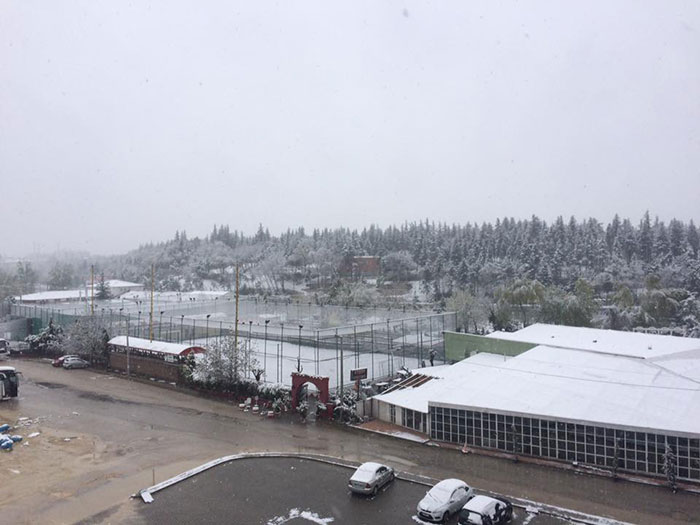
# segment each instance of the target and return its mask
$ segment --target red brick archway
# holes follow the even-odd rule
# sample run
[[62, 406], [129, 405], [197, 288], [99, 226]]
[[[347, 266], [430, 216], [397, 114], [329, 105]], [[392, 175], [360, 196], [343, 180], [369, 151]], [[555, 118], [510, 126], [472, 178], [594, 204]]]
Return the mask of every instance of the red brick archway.
[[294, 372], [292, 375], [292, 389], [291, 394], [292, 400], [292, 408], [296, 411], [299, 391], [302, 386], [307, 383], [312, 383], [319, 389], [319, 401], [326, 405], [325, 417], [332, 418], [334, 408], [329, 405], [329, 378], [325, 377], [313, 376]]

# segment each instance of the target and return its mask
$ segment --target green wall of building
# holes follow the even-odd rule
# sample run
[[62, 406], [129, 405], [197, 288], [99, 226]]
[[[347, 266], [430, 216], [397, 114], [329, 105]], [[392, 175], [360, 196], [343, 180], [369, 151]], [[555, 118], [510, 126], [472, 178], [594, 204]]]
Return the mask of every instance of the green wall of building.
[[463, 333], [453, 332], [444, 332], [445, 350], [447, 360], [452, 362], [461, 360], [469, 356], [474, 352], [487, 352], [501, 355], [514, 356], [518, 355], [536, 346], [535, 344], [505, 340], [495, 338]]

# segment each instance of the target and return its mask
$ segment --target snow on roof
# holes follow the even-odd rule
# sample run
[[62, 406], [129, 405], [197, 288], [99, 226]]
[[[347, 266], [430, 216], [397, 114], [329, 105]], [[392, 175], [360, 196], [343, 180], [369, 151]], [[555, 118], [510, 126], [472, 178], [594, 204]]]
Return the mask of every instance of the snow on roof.
[[6, 366], [0, 366], [0, 372], [14, 372], [15, 370], [15, 368], [14, 367]]
[[[199, 346], [164, 342], [155, 340], [153, 341], [129, 336], [129, 347], [139, 350], [144, 350], [173, 355], [184, 355], [190, 351], [196, 351], [202, 349]], [[127, 336], [116, 336], [109, 341], [108, 344], [118, 346], [127, 346]]]
[[[419, 411], [424, 413], [428, 413], [428, 403], [434, 394], [434, 392], [439, 392], [441, 388], [441, 381], [429, 381], [420, 384], [419, 386], [405, 390], [393, 389], [389, 392], [374, 396], [374, 398], [405, 408]], [[412, 373], [432, 377], [439, 379], [451, 378], [455, 376], [459, 377], [463, 372], [455, 368], [455, 365], [440, 365], [433, 367], [425, 367], [412, 370]], [[463, 366], [469, 366], [473, 364], [502, 364], [504, 360], [503, 356], [484, 352], [474, 355], [459, 362]], [[411, 395], [396, 395], [402, 391], [410, 391], [415, 393]], [[479, 372], [483, 369], [477, 369]]]
[[433, 377], [439, 378], [443, 377], [445, 372], [450, 369], [451, 365], [437, 365], [439, 366], [425, 367], [413, 369], [411, 371], [412, 374], [418, 374]]
[[498, 502], [499, 500], [483, 495], [477, 495], [467, 502], [467, 503], [463, 508], [464, 510], [476, 512], [481, 513], [485, 512], [494, 501]]
[[75, 289], [77, 290], [61, 290], [38, 292], [15, 297], [15, 299], [24, 301], [65, 300], [75, 299], [83, 297], [86, 297], [86, 290]]
[[450, 494], [456, 489], [464, 486], [466, 483], [460, 480], [451, 478], [440, 481], [430, 491], [443, 491]]
[[544, 345], [643, 358], [652, 358], [689, 350], [700, 349], [700, 339], [658, 335], [589, 328], [542, 324], [537, 323], [515, 332], [493, 332], [486, 337]]
[[105, 284], [111, 288], [137, 287], [144, 287], [144, 285], [140, 283], [136, 283], [115, 279], [105, 281]]
[[[427, 413], [428, 405], [527, 415], [566, 421], [587, 422], [602, 425], [698, 435], [700, 431], [700, 381], [682, 375], [658, 362], [630, 357], [543, 346], [538, 346], [506, 361], [490, 362], [467, 359], [453, 365], [442, 379], [431, 381], [417, 388], [401, 390], [375, 396], [380, 400], [403, 407]], [[695, 371], [699, 367], [697, 358], [693, 365]], [[679, 369], [684, 363], [674, 363]]]

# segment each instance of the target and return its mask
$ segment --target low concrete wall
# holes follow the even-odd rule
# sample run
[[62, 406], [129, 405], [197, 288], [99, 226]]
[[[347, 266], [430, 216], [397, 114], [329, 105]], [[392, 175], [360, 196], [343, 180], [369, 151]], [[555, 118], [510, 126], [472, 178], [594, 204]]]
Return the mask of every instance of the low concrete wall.
[[[181, 382], [180, 365], [172, 363], [168, 363], [161, 360], [131, 355], [129, 358], [129, 363], [130, 373], [164, 380], [170, 382]], [[127, 358], [126, 354], [120, 353], [110, 353], [109, 358], [109, 368], [126, 372], [127, 368]]]

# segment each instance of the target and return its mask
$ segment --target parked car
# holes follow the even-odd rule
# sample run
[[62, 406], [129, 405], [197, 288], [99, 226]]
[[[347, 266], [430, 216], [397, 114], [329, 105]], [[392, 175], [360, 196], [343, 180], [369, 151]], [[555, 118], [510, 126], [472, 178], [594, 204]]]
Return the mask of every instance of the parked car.
[[481, 495], [477, 495], [467, 502], [467, 503], [460, 512], [458, 523], [461, 525], [501, 525], [507, 523], [512, 519], [513, 511], [511, 503], [504, 499], [498, 499]]
[[376, 495], [379, 489], [395, 479], [395, 474], [393, 468], [379, 463], [371, 462], [367, 462], [360, 465], [350, 479], [348, 485], [349, 489], [355, 493], [369, 495], [367, 494]]
[[52, 366], [57, 367], [61, 367], [66, 359], [73, 358], [79, 358], [79, 356], [77, 355], [64, 355], [54, 359], [52, 362]]
[[425, 497], [418, 503], [417, 510], [419, 518], [431, 521], [447, 521], [453, 515], [459, 512], [466, 503], [474, 496], [473, 489], [467, 485], [464, 481], [456, 479], [447, 479], [438, 483], [427, 492]]
[[9, 359], [10, 355], [10, 346], [8, 341], [4, 339], [0, 339], [0, 360], [5, 360]]
[[69, 357], [64, 360], [62, 365], [64, 369], [82, 368], [86, 368], [90, 365], [88, 362], [80, 358], [76, 357]]

